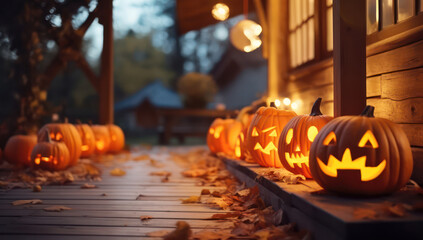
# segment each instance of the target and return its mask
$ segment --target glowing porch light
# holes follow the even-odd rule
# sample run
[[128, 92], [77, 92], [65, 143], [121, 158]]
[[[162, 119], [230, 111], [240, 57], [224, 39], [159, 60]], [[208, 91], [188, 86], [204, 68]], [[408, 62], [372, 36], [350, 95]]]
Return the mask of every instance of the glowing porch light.
[[234, 47], [240, 50], [245, 52], [249, 52], [253, 51], [261, 46], [262, 42], [259, 37], [262, 31], [262, 27], [258, 24], [253, 21], [244, 19], [239, 22], [231, 29], [230, 34], [230, 40]]
[[291, 108], [294, 110], [297, 110], [299, 106], [300, 105], [296, 102], [294, 102], [291, 104]]
[[288, 98], [284, 98], [283, 101], [283, 103], [285, 106], [289, 106], [291, 104], [291, 100]]
[[278, 108], [279, 109], [281, 105], [281, 101], [278, 99], [277, 98], [274, 102], [277, 109]]
[[218, 3], [214, 5], [212, 10], [211, 12], [213, 17], [217, 20], [222, 21], [226, 20], [229, 16], [230, 12], [229, 8], [226, 4], [222, 3]]

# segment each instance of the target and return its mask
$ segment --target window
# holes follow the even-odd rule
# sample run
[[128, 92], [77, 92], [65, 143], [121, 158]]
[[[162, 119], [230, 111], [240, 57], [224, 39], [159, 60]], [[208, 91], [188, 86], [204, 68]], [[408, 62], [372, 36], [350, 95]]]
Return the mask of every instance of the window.
[[422, 6], [423, 0], [367, 0], [367, 34], [369, 35], [375, 33], [384, 29], [388, 27], [399, 23], [419, 14], [419, 12], [422, 12]]
[[322, 60], [323, 57], [327, 57], [333, 49], [333, 22], [332, 18], [333, 0], [289, 0], [289, 35], [290, 61], [290, 65], [292, 69], [314, 61]]

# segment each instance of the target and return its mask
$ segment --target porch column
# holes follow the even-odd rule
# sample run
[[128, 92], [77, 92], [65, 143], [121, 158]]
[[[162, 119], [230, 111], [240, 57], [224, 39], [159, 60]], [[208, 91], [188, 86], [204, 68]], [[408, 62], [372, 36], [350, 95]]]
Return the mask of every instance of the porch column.
[[333, 56], [334, 78], [334, 113], [335, 117], [346, 115], [357, 115], [363, 110], [366, 104], [366, 0], [335, 0], [333, 2], [334, 42]]

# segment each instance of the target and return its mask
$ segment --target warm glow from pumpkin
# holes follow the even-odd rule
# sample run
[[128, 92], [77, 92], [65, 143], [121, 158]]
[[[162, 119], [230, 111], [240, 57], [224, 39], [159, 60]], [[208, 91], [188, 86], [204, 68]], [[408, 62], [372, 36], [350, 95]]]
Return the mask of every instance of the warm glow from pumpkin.
[[113, 140], [111, 141], [116, 141], [117, 139], [116, 135], [112, 135], [111, 139]]
[[89, 150], [89, 146], [87, 145], [82, 145], [81, 148], [82, 151], [86, 151]]
[[270, 152], [273, 150], [277, 150], [277, 149], [273, 142], [269, 142], [269, 144], [263, 149], [264, 148], [260, 145], [261, 144], [257, 142], [254, 148], [254, 150], [258, 150], [264, 153], [265, 154], [270, 155]]
[[375, 149], [379, 147], [378, 143], [373, 133], [369, 130], [363, 135], [363, 136], [360, 141], [358, 145], [360, 147], [366, 147], [375, 148]]
[[258, 132], [257, 131], [256, 127], [254, 127], [252, 132], [252, 136], [259, 136]]
[[382, 173], [385, 168], [386, 164], [386, 160], [383, 160], [378, 166], [374, 167], [366, 167], [366, 156], [360, 157], [352, 161], [351, 152], [348, 147], [344, 152], [343, 156], [341, 161], [340, 161], [332, 155], [329, 156], [328, 163], [324, 164], [317, 156], [317, 161], [320, 168], [327, 176], [334, 177], [338, 177], [338, 170], [360, 170], [361, 174], [361, 181], [370, 181], [376, 178]]
[[286, 138], [286, 143], [289, 144], [290, 144], [293, 138], [293, 130], [294, 129], [290, 128], [287, 133]]
[[332, 145], [336, 143], [336, 136], [334, 132], [330, 132], [326, 137], [323, 142], [324, 147], [325, 146]]
[[[298, 164], [296, 165], [301, 168], [303, 163], [306, 164], [307, 167], [309, 167], [309, 156], [308, 158], [309, 152], [305, 155], [301, 153], [294, 153], [290, 155], [288, 152], [285, 152], [285, 157], [288, 164], [293, 168], [294, 168], [294, 164]], [[298, 146], [296, 151], [299, 152], [300, 150]]]
[[212, 15], [216, 20], [223, 21], [227, 19], [229, 17], [230, 11], [229, 7], [226, 4], [222, 3], [218, 3], [214, 5], [212, 11], [211, 10]]
[[[48, 162], [50, 162], [53, 157], [54, 156], [47, 157], [43, 157], [39, 154], [36, 155], [38, 156], [34, 159], [34, 163], [37, 165], [41, 164], [41, 161]], [[55, 165], [57, 162], [57, 160], [55, 160]]]
[[216, 127], [216, 128], [214, 132], [214, 136], [217, 140], [220, 136], [222, 131], [223, 131], [224, 127], [223, 126], [220, 126]]
[[308, 129], [307, 134], [307, 136], [310, 142], [313, 142], [315, 138], [318, 133], [318, 129], [314, 126], [312, 126]]
[[103, 150], [105, 146], [105, 145], [104, 141], [100, 140], [96, 142], [96, 148], [99, 150]]

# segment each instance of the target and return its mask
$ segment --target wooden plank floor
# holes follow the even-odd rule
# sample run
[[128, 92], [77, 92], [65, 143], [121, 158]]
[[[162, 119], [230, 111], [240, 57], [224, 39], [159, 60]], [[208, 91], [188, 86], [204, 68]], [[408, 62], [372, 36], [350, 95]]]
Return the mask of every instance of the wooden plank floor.
[[[221, 210], [216, 210], [200, 204], [181, 204], [181, 199], [200, 195], [202, 189], [206, 188], [211, 190], [220, 188], [196, 186], [197, 180], [185, 178], [180, 174], [183, 169], [175, 163], [169, 159], [169, 152], [164, 148], [157, 147], [145, 152], [133, 152], [132, 157], [142, 154], [147, 154], [165, 166], [160, 168], [154, 166], [148, 161], [117, 161], [107, 165], [101, 164], [97, 165], [102, 169], [102, 181], [89, 183], [95, 184], [98, 188], [86, 189], [80, 187], [87, 181], [74, 182], [68, 185], [54, 186], [43, 186], [42, 192], [33, 192], [29, 189], [15, 189], [8, 191], [0, 190], [0, 239], [127, 239], [156, 239], [152, 237], [148, 237], [148, 233], [161, 230], [173, 230], [177, 221], [183, 220], [188, 222], [194, 231], [202, 229], [221, 229], [229, 227], [229, 223], [224, 221], [208, 220], [213, 214], [225, 212]], [[11, 206], [12, 201], [26, 199], [41, 199], [43, 204]], [[168, 182], [161, 182], [162, 177], [149, 175], [155, 171], [168, 171], [172, 173]], [[55, 205], [64, 206], [72, 209], [59, 212], [47, 212], [42, 209]], [[116, 167], [126, 170], [126, 175], [118, 177], [109, 175], [110, 170]], [[144, 221], [139, 220], [142, 215], [152, 216], [152, 220]]]

